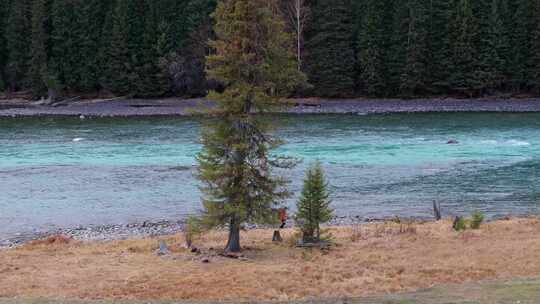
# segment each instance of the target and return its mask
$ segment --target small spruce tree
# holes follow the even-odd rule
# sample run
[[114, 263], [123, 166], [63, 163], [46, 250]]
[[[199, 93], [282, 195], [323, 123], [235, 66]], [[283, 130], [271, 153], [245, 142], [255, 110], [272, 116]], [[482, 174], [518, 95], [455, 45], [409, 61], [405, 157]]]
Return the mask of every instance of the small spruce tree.
[[329, 198], [328, 184], [325, 177], [323, 170], [319, 162], [317, 162], [308, 169], [301, 196], [297, 204], [298, 212], [296, 216], [297, 225], [299, 226], [302, 232], [304, 242], [319, 242], [321, 237], [320, 223], [321, 224], [328, 222], [333, 218], [333, 211], [330, 207], [331, 202]]

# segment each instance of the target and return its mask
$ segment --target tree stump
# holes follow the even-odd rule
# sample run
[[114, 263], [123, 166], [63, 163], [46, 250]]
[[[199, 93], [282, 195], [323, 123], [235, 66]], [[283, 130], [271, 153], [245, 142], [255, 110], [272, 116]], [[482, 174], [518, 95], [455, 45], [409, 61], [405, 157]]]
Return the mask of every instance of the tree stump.
[[279, 230], [275, 230], [273, 236], [272, 241], [275, 242], [282, 242], [283, 240], [280, 234], [280, 231]]
[[442, 219], [441, 208], [440, 203], [433, 201], [433, 203], [434, 215], [437, 221], [440, 221]]

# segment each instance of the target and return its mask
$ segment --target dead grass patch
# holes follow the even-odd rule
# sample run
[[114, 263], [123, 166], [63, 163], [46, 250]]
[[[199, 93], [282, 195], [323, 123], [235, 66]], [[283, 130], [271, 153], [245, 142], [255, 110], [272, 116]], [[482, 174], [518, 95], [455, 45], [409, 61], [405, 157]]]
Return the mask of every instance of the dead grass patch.
[[48, 246], [53, 245], [63, 245], [71, 243], [75, 241], [71, 238], [67, 236], [63, 235], [53, 235], [41, 240], [36, 240], [31, 242], [26, 245], [27, 248], [38, 247]]
[[[478, 230], [459, 233], [452, 230], [450, 220], [424, 223], [375, 223], [350, 227], [337, 227], [329, 229], [337, 246], [326, 252], [314, 249], [301, 249], [291, 246], [297, 237], [292, 229], [281, 231], [285, 241], [281, 244], [271, 243], [272, 230], [253, 230], [242, 233], [245, 260], [237, 260], [220, 257], [218, 253], [226, 241], [226, 232], [214, 231], [201, 235], [195, 244], [202, 249], [202, 255], [197, 255], [185, 248], [182, 234], [163, 238], [92, 243], [82, 243], [60, 238], [30, 244], [16, 249], [0, 251], [0, 297], [42, 297], [51, 298], [167, 300], [171, 299], [208, 300], [295, 300], [299, 299], [353, 297], [414, 290], [439, 284], [522, 277], [540, 277], [540, 263], [536, 263], [540, 252], [540, 218], [504, 220], [485, 224]], [[158, 257], [155, 253], [160, 239], [166, 240], [172, 254], [166, 257]], [[209, 257], [210, 263], [201, 263], [201, 257]]]

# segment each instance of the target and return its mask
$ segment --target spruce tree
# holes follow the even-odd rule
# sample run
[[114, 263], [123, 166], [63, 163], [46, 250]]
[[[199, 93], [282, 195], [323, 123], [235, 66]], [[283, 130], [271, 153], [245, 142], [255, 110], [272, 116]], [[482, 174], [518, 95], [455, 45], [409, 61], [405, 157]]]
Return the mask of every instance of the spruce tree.
[[453, 59], [452, 72], [450, 76], [453, 90], [471, 96], [475, 93], [474, 91], [478, 86], [476, 82], [475, 73], [478, 66], [477, 40], [479, 33], [477, 20], [474, 13], [472, 0], [458, 0], [456, 6], [455, 13], [453, 17], [453, 30], [452, 45]]
[[131, 59], [129, 40], [129, 8], [127, 0], [117, 0], [115, 4], [114, 11], [111, 18], [112, 24], [111, 32], [107, 47], [107, 52], [105, 58], [105, 73], [104, 86], [110, 91], [116, 94], [123, 95], [131, 93], [133, 76], [136, 72]]
[[32, 31], [31, 48], [32, 56], [30, 72], [32, 92], [35, 98], [43, 97], [47, 93], [48, 65], [48, 46], [49, 24], [49, 0], [33, 0], [32, 9]]
[[32, 30], [31, 21], [31, 1], [27, 0], [18, 0], [11, 2], [6, 25], [5, 34], [8, 58], [6, 66], [6, 76], [9, 89], [15, 91], [21, 89], [27, 89], [30, 85], [30, 79], [29, 74], [31, 62], [31, 34]]
[[79, 36], [77, 40], [78, 50], [79, 48], [77, 69], [76, 73], [78, 77], [78, 81], [76, 85], [76, 90], [83, 92], [96, 92], [99, 88], [99, 79], [100, 75], [99, 62], [100, 58], [99, 55], [100, 41], [102, 33], [102, 27], [105, 21], [105, 10], [107, 6], [103, 0], [82, 0], [75, 9], [76, 22], [77, 32]]
[[530, 88], [534, 94], [539, 95], [540, 93], [540, 0], [533, 0], [531, 7], [531, 17], [529, 45], [529, 49], [528, 72], [528, 84]]
[[390, 72], [390, 83], [396, 92], [403, 95], [410, 96], [426, 91], [427, 72], [426, 68], [427, 48], [427, 37], [428, 24], [427, 11], [425, 5], [425, 1], [415, 0], [408, 0], [395, 3], [396, 7], [394, 19], [395, 22], [393, 34], [394, 33], [392, 53], [392, 64]]
[[206, 91], [205, 57], [208, 51], [208, 47], [204, 42], [213, 37], [212, 24], [212, 20], [207, 17], [215, 10], [217, 4], [217, 0], [191, 0], [187, 7], [186, 11], [190, 12], [187, 24], [190, 33], [184, 47], [181, 51], [190, 63], [191, 84], [186, 91], [186, 96], [191, 96], [204, 95]]
[[451, 18], [454, 7], [454, 1], [442, 0], [429, 0], [428, 5], [428, 15], [427, 50], [426, 56], [428, 79], [430, 80], [429, 87], [430, 92], [436, 94], [448, 94], [451, 88], [450, 77], [450, 73], [452, 65], [451, 38]]
[[75, 1], [53, 0], [51, 11], [52, 32], [50, 39], [51, 46], [50, 67], [50, 71], [49, 76], [55, 78], [60, 84], [64, 88], [68, 90], [77, 86], [78, 80], [78, 67], [80, 63], [79, 53], [80, 49], [78, 44], [79, 36], [76, 30], [75, 10], [77, 6]]
[[396, 3], [393, 9], [393, 31], [391, 37], [391, 47], [387, 61], [388, 68], [390, 72], [386, 81], [389, 88], [391, 90], [390, 95], [394, 96], [395, 95], [400, 94], [401, 78], [406, 63], [408, 40], [407, 34], [408, 30], [408, 22], [409, 8], [408, 1], [401, 1]]
[[160, 19], [168, 23], [170, 37], [172, 37], [172, 46], [174, 50], [179, 50], [186, 47], [186, 42], [189, 37], [188, 26], [187, 27], [189, 17], [187, 7], [191, 0], [165, 0], [158, 4], [160, 8], [158, 13], [161, 18]]
[[479, 50], [479, 66], [475, 75], [478, 90], [485, 93], [489, 93], [496, 89], [500, 88], [503, 81], [505, 64], [504, 59], [504, 55], [505, 43], [503, 27], [503, 20], [500, 11], [499, 0], [486, 0], [483, 4], [481, 28], [481, 36]]
[[353, 45], [354, 22], [352, 18], [353, 16], [353, 6], [351, 0], [319, 0], [311, 7], [312, 15], [312, 21], [306, 34], [306, 40], [305, 47], [306, 51], [305, 70], [309, 77], [310, 82], [313, 86], [313, 93], [317, 96], [340, 97], [353, 95], [355, 85], [355, 72], [354, 68], [356, 63]]
[[385, 14], [393, 14], [393, 7], [392, 2], [388, 1], [374, 0], [366, 0], [363, 7], [364, 13], [361, 26], [358, 45], [359, 52], [358, 57], [360, 69], [359, 76], [359, 82], [362, 92], [370, 96], [381, 96], [385, 94], [385, 90], [389, 81], [387, 73], [387, 65], [389, 35], [388, 24], [392, 24], [392, 18], [388, 18]]
[[98, 41], [99, 48], [96, 54], [98, 57], [98, 84], [100, 88], [105, 88], [106, 90], [110, 90], [110, 78], [113, 71], [111, 67], [111, 50], [114, 18], [116, 5], [115, 1], [103, 3], [103, 10], [104, 8], [103, 17], [103, 23], [101, 29], [101, 33], [100, 37]]
[[[181, 17], [176, 18], [182, 22], [173, 22], [169, 25], [171, 33], [179, 33], [173, 38], [172, 51], [161, 56], [160, 65], [170, 79], [170, 85], [172, 92], [176, 95], [189, 97], [196, 96], [200, 96], [206, 94], [207, 88], [207, 83], [212, 83], [215, 88], [216, 84], [215, 81], [208, 82], [205, 77], [205, 57], [208, 52], [208, 47], [205, 42], [212, 37], [212, 23], [210, 18], [208, 17], [215, 8], [216, 0], [190, 0], [182, 4]], [[162, 33], [158, 43], [160, 52], [167, 44]]]
[[160, 67], [160, 56], [158, 47], [159, 32], [157, 11], [155, 6], [150, 2], [148, 2], [145, 18], [145, 26], [143, 36], [142, 47], [141, 66], [139, 69], [139, 75], [140, 83], [137, 87], [137, 95], [144, 97], [158, 97], [164, 95], [168, 88], [168, 82], [165, 73]]
[[0, 91], [4, 90], [6, 85], [5, 74], [5, 66], [7, 62], [8, 57], [7, 50], [7, 43], [5, 39], [5, 34], [6, 36], [5, 30], [7, 21], [6, 20], [8, 15], [8, 11], [10, 6], [10, 0], [0, 0]]
[[147, 61], [145, 58], [145, 39], [150, 39], [154, 38], [145, 36], [147, 13], [149, 9], [147, 0], [123, 0], [127, 2], [127, 40], [129, 59], [128, 63], [131, 68], [131, 72], [127, 75], [130, 83], [129, 92], [133, 95], [140, 96], [142, 92], [138, 89], [145, 86], [144, 79], [145, 75], [145, 65]]
[[216, 39], [210, 42], [212, 53], [207, 59], [209, 77], [227, 85], [223, 92], [213, 92], [208, 96], [218, 104], [211, 112], [214, 117], [206, 126], [202, 136], [203, 149], [198, 156], [199, 168], [199, 178], [202, 182], [204, 217], [204, 222], [211, 226], [228, 225], [229, 235], [226, 252], [240, 252], [240, 226], [246, 222], [273, 222], [275, 218], [274, 210], [289, 194], [286, 188], [286, 179], [272, 174], [275, 167], [286, 168], [290, 166], [290, 162], [271, 156], [269, 152], [281, 142], [269, 132], [269, 123], [254, 112], [263, 112], [280, 103], [281, 98], [305, 81], [305, 77], [297, 69], [294, 55], [291, 51], [291, 38], [285, 31], [285, 23], [276, 12], [276, 1], [260, 0], [224, 0], [219, 3], [214, 14]]
[[512, 0], [511, 3], [512, 22], [510, 24], [509, 36], [510, 46], [508, 56], [506, 59], [507, 65], [509, 87], [512, 92], [518, 92], [523, 89], [526, 82], [527, 72], [527, 61], [529, 56], [528, 51], [528, 20], [530, 5], [530, 0]]
[[323, 170], [319, 162], [317, 162], [311, 166], [307, 172], [300, 199], [297, 203], [297, 208], [296, 221], [302, 232], [304, 242], [319, 242], [321, 238], [321, 234], [320, 225], [329, 222], [333, 216], [333, 211], [330, 207], [331, 202], [329, 198], [328, 184], [325, 178]]

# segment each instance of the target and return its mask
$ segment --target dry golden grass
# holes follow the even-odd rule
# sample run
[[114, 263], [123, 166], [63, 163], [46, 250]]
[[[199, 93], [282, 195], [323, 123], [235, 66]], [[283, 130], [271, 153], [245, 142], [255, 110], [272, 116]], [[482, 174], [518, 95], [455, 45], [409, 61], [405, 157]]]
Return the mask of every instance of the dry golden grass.
[[352, 297], [414, 290], [444, 283], [460, 283], [472, 281], [540, 276], [540, 219], [514, 219], [486, 224], [480, 230], [461, 233], [452, 231], [451, 222], [402, 224], [384, 223], [330, 229], [337, 244], [329, 252], [291, 247], [294, 230], [282, 231], [286, 241], [278, 245], [271, 243], [272, 230], [255, 230], [242, 233], [246, 260], [234, 260], [217, 256], [211, 248], [221, 248], [225, 242], [226, 234], [222, 232], [210, 232], [195, 243], [203, 247], [203, 256], [210, 256], [210, 263], [203, 264], [200, 257], [182, 248], [183, 240], [181, 235], [162, 238], [172, 245], [172, 256], [158, 257], [155, 253], [158, 243], [156, 239], [134, 240], [99, 243], [61, 242], [38, 242], [15, 249], [0, 251], [0, 297], [33, 297], [97, 299], [167, 299], [222, 300], [228, 299], [287, 300], [314, 297], [331, 298], [348, 296]]

